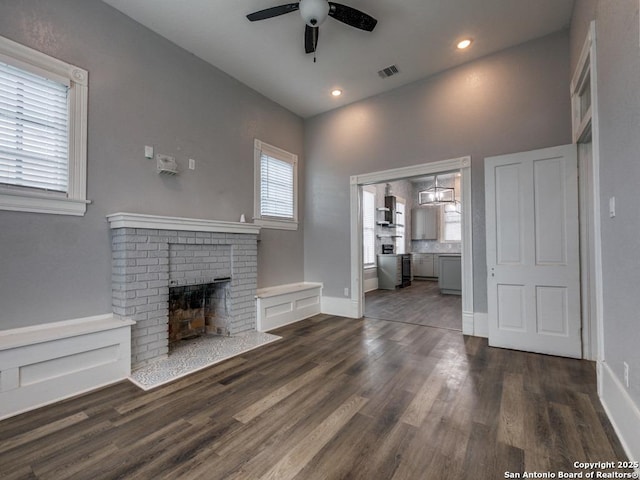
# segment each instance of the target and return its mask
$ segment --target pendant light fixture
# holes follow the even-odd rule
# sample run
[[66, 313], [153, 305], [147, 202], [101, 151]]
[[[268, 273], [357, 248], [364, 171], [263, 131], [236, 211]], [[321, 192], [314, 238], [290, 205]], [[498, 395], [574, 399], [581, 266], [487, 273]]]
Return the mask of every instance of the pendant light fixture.
[[433, 186], [423, 191], [419, 192], [419, 205], [438, 205], [455, 204], [455, 188], [443, 187], [438, 186], [438, 175], [433, 176], [435, 180]]

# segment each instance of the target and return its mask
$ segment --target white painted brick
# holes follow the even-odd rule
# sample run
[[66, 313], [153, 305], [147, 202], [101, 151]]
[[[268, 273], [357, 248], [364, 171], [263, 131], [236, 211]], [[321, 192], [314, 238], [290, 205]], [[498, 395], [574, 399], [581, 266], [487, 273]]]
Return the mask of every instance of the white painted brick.
[[140, 228], [136, 229], [136, 235], [141, 236], [158, 235], [158, 230], [156, 229], [147, 229]]
[[148, 315], [147, 311], [142, 313], [137, 313], [130, 318], [137, 323], [132, 329], [134, 329], [138, 328], [140, 322], [142, 322], [148, 319]]
[[158, 334], [158, 339], [163, 338], [164, 334], [166, 334], [167, 330], [167, 326], [165, 325], [158, 325], [156, 326], [150, 327], [149, 326], [148, 331], [149, 335]]
[[136, 296], [137, 298], [146, 297], [157, 296], [158, 294], [158, 289], [153, 288], [149, 288], [149, 289], [140, 290], [136, 290]]
[[139, 243], [135, 245], [136, 250], [158, 250], [158, 244], [156, 243]]
[[146, 304], [148, 305], [143, 305], [136, 307], [135, 312], [136, 313], [150, 312], [158, 310], [159, 307], [158, 304]]
[[[153, 281], [158, 280], [158, 274], [156, 273], [143, 273], [135, 276], [135, 280], [138, 281]], [[151, 287], [151, 285], [148, 286]]]
[[168, 302], [168, 294], [166, 295], [158, 294], [158, 295], [146, 297], [149, 304], [154, 303], [164, 303]]
[[160, 263], [158, 258], [141, 258], [136, 260], [136, 265], [139, 266], [156, 266]]

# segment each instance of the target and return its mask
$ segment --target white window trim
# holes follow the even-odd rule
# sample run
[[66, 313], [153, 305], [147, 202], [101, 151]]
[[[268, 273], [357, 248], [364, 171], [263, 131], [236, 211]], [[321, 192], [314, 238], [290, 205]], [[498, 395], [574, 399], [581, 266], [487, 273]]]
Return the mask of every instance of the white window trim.
[[[460, 244], [464, 235], [464, 231], [462, 229], [462, 212], [460, 212], [461, 236], [460, 240], [449, 240], [445, 238], [446, 224], [446, 205], [441, 205], [438, 214], [438, 242], [444, 244]], [[461, 178], [455, 176], [453, 186], [455, 193], [454, 199], [460, 209], [461, 207], [461, 194], [462, 190], [461, 185]]]
[[[439, 224], [439, 242], [444, 244], [453, 243], [457, 244], [461, 243], [462, 239], [458, 240], [449, 240], [445, 238], [446, 223], [446, 216], [445, 207], [444, 205], [440, 207], [440, 212], [438, 212], [440, 220]], [[462, 215], [460, 212], [460, 217], [461, 231], [462, 229]], [[461, 235], [462, 237], [462, 230]]]
[[[254, 215], [253, 217], [254, 223], [268, 229], [297, 230], [298, 226], [298, 156], [279, 148], [268, 144], [255, 138], [254, 143]], [[293, 220], [289, 220], [270, 218], [261, 218], [260, 197], [261, 154], [263, 151], [272, 157], [287, 161], [293, 164]]]
[[[402, 204], [404, 208], [402, 218], [400, 219], [396, 216], [397, 217], [393, 220], [397, 223], [401, 219], [403, 227], [396, 227], [395, 231], [396, 235], [402, 232], [402, 236], [395, 236], [394, 241], [395, 250], [397, 254], [406, 254], [406, 234], [407, 228], [406, 224], [407, 214], [407, 203], [405, 198], [396, 195], [396, 212], [398, 209], [398, 204]], [[399, 248], [400, 244], [402, 245], [402, 249]]]
[[41, 192], [17, 186], [0, 186], [0, 210], [81, 216], [86, 213], [86, 205], [91, 202], [86, 200], [87, 127], [88, 72], [82, 69], [0, 36], [0, 60], [38, 75], [69, 85], [69, 168], [68, 189], [66, 195], [58, 192]]
[[[377, 256], [375, 252], [377, 242], [376, 241], [376, 215], [377, 211], [376, 207], [377, 197], [377, 193], [375, 187], [368, 186], [363, 188], [363, 199], [364, 197], [364, 192], [368, 192], [374, 196], [374, 243], [374, 257], [372, 263], [365, 263], [363, 260], [363, 268], [364, 270], [377, 268]], [[363, 224], [364, 222], [364, 212], [363, 214]], [[363, 225], [363, 234], [364, 232], [364, 223]], [[363, 239], [363, 247], [364, 245], [364, 237]], [[364, 206], [364, 200], [363, 203]], [[364, 253], [363, 256], [364, 259]]]

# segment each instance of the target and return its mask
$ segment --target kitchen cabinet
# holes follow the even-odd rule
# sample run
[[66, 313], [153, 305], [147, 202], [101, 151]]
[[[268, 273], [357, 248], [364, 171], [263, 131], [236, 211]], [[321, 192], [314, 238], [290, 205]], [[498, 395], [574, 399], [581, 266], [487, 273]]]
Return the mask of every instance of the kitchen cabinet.
[[461, 255], [439, 255], [439, 287], [442, 294], [448, 294], [461, 295], [461, 290], [462, 286], [461, 279]]
[[438, 277], [438, 258], [437, 254], [427, 253], [413, 253], [412, 256], [413, 261], [412, 266], [414, 277], [422, 277], [433, 278]]
[[438, 217], [439, 207], [418, 207], [411, 210], [411, 236], [412, 240], [437, 240], [438, 236]]
[[402, 285], [402, 255], [390, 254], [379, 254], [377, 257], [378, 263], [377, 267], [378, 275], [378, 289], [388, 289], [392, 290]]

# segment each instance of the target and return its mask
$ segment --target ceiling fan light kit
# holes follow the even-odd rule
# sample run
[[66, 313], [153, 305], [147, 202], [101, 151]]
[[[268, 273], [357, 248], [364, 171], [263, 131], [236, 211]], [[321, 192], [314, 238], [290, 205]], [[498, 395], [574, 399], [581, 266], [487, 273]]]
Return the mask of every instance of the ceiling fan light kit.
[[299, 7], [300, 13], [307, 26], [312, 27], [318, 27], [325, 21], [329, 13], [330, 8], [329, 3], [325, 0], [300, 0]]
[[300, 0], [299, 2], [286, 4], [273, 7], [251, 13], [246, 16], [252, 22], [271, 18], [289, 13], [293, 11], [300, 10], [301, 16], [305, 23], [305, 33], [304, 37], [305, 51], [307, 54], [316, 52], [319, 32], [319, 27], [326, 19], [329, 16], [352, 27], [371, 32], [375, 27], [377, 23], [376, 19], [363, 12], [348, 6], [325, 0]]

